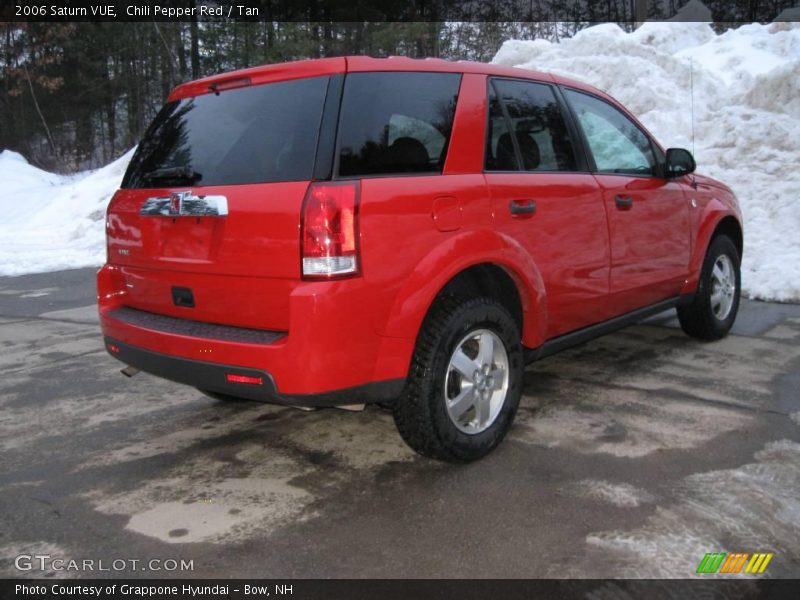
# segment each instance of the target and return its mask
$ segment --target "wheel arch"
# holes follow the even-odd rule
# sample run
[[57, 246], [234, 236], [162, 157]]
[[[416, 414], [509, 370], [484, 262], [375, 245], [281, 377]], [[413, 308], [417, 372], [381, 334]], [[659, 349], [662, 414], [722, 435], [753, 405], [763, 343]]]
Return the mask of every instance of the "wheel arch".
[[718, 235], [725, 235], [731, 239], [736, 247], [741, 261], [743, 249], [743, 231], [741, 225], [737, 219], [731, 215], [726, 215], [716, 225], [708, 241], [708, 246]]
[[715, 199], [709, 203], [703, 215], [697, 232], [689, 267], [689, 275], [682, 291], [683, 294], [693, 294], [697, 288], [704, 259], [710, 245], [713, 240], [720, 235], [726, 235], [730, 237], [737, 249], [741, 261], [743, 250], [743, 227], [737, 215], [727, 206], [720, 201]]
[[[544, 285], [538, 268], [531, 257], [514, 240], [500, 234], [485, 232], [468, 233], [438, 248], [418, 264], [395, 299], [384, 334], [393, 337], [408, 337], [412, 331], [415, 340], [424, 319], [438, 298], [447, 295], [463, 295], [467, 297], [491, 297], [507, 308], [519, 325], [524, 346], [535, 347], [543, 343], [547, 317]], [[470, 252], [464, 253], [465, 248], [471, 248]]]
[[517, 284], [506, 269], [494, 263], [478, 263], [459, 272], [448, 281], [435, 297], [433, 303], [443, 296], [482, 297], [489, 298], [498, 302], [507, 309], [517, 324], [519, 331], [522, 332], [524, 323], [522, 300]]

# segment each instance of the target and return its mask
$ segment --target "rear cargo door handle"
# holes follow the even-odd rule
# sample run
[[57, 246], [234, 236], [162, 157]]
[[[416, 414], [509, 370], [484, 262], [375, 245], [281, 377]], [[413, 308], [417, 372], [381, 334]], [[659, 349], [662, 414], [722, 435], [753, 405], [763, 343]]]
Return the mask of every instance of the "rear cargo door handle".
[[531, 199], [515, 199], [510, 202], [509, 207], [511, 213], [513, 217], [522, 218], [530, 218], [536, 211], [537, 207], [535, 201]]
[[615, 195], [615, 203], [618, 209], [623, 210], [629, 210], [633, 205], [633, 197], [624, 197], [620, 195]]
[[190, 288], [176, 287], [171, 287], [172, 298], [175, 306], [193, 308], [195, 304], [193, 293]]
[[140, 214], [144, 216], [159, 216], [178, 217], [182, 216], [195, 217], [209, 216], [218, 217], [225, 217], [228, 213], [228, 202], [226, 196], [218, 195], [197, 196], [188, 191], [174, 192], [165, 197], [151, 197], [146, 199], [140, 210]]

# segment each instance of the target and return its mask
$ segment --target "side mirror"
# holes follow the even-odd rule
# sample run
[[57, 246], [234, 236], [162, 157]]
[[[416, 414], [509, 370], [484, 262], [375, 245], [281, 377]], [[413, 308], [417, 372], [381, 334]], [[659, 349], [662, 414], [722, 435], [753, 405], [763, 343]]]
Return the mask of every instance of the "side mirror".
[[666, 153], [666, 157], [665, 174], [666, 178], [676, 178], [693, 173], [696, 169], [696, 164], [692, 155], [688, 150], [680, 148], [669, 148]]

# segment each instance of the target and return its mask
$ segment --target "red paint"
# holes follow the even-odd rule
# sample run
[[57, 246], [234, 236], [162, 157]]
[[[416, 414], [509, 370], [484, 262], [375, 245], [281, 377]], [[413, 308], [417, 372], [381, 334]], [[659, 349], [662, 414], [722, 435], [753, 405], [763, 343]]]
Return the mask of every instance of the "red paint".
[[[709, 178], [692, 175], [677, 180], [584, 173], [483, 173], [487, 74], [556, 83], [595, 93], [632, 116], [614, 100], [591, 87], [548, 74], [476, 63], [390, 58], [347, 57], [257, 67], [184, 84], [172, 91], [171, 100], [235, 86], [248, 79], [252, 85], [297, 78], [361, 71], [418, 71], [463, 73], [444, 174], [370, 177], [347, 183], [292, 182], [191, 188], [194, 193], [226, 195], [229, 216], [182, 219], [138, 216], [145, 198], [168, 195], [175, 188], [119, 190], [108, 208], [108, 263], [98, 272], [98, 300], [103, 334], [123, 343], [160, 353], [202, 361], [213, 351], [214, 363], [263, 370], [271, 375], [280, 394], [319, 393], [406, 376], [421, 322], [440, 290], [463, 270], [483, 262], [501, 267], [515, 282], [523, 305], [523, 344], [533, 348], [553, 337], [695, 289], [705, 250], [717, 225], [726, 217], [742, 220], [731, 190]], [[226, 342], [155, 332], [109, 318], [108, 310], [123, 305], [160, 314], [227, 325], [285, 331], [287, 335], [272, 345]], [[317, 234], [328, 234], [337, 252], [358, 256], [358, 273], [330, 280], [310, 280], [302, 276], [302, 256], [320, 254], [308, 237], [312, 220]], [[169, 292], [173, 286], [193, 289], [195, 308], [175, 307]], [[517, 219], [510, 211], [511, 203], [535, 200], [536, 210]], [[326, 229], [320, 225], [337, 212], [346, 216], [344, 229]], [[343, 193], [326, 205], [314, 193], [339, 187]], [[613, 198], [621, 193], [634, 200], [628, 209], [618, 209]]]
[[438, 231], [445, 232], [456, 231], [461, 228], [462, 220], [462, 211], [461, 202], [454, 196], [438, 196], [434, 201], [431, 216]]

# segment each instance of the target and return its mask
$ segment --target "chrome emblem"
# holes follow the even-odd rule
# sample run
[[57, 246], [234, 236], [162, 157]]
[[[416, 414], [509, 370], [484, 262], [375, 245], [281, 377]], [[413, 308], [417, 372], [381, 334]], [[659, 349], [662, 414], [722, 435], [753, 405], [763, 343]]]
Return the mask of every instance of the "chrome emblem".
[[225, 217], [228, 213], [228, 206], [227, 197], [220, 195], [209, 195], [199, 196], [193, 195], [191, 191], [178, 191], [164, 197], [152, 197], [146, 199], [140, 210], [140, 214], [144, 216], [191, 217]]
[[168, 208], [170, 216], [176, 216], [181, 215], [185, 198], [191, 195], [191, 192], [174, 192], [170, 194]]

